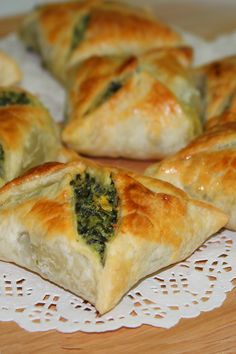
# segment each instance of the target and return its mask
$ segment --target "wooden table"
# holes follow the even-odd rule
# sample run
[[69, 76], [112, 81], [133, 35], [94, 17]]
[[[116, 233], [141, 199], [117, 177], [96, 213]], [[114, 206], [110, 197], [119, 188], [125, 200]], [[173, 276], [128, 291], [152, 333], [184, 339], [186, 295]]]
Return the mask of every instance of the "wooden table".
[[[101, 334], [88, 334], [79, 332], [72, 334], [63, 334], [55, 331], [32, 333], [26, 332], [14, 323], [0, 322], [0, 354], [54, 354], [76, 353], [83, 354], [150, 354], [188, 354], [236, 354], [236, 290], [233, 290], [220, 308], [207, 313], [203, 313], [195, 318], [182, 320], [174, 327], [168, 330], [144, 326], [134, 329], [122, 329]], [[217, 5], [215, 1], [207, 4], [188, 1], [175, 3], [161, 3], [158, 7], [155, 1], [150, 0], [160, 18], [167, 20], [187, 30], [210, 39], [222, 33], [228, 33], [236, 28], [235, 14], [236, 4], [225, 1]], [[0, 35], [3, 35], [16, 28], [19, 23], [20, 17], [0, 20]], [[142, 169], [144, 165], [133, 162], [129, 163], [125, 165], [134, 169]]]

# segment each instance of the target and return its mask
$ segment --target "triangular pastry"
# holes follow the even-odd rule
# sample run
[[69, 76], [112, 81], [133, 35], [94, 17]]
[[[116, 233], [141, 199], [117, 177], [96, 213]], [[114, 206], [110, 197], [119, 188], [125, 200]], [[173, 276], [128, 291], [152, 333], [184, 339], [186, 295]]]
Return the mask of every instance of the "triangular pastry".
[[63, 141], [78, 152], [88, 155], [97, 156], [122, 157], [137, 159], [157, 159], [165, 157], [177, 151], [188, 144], [192, 139], [201, 133], [201, 123], [199, 117], [199, 94], [194, 85], [190, 65], [192, 54], [190, 48], [183, 47], [176, 48], [153, 50], [137, 57], [119, 58], [109, 57], [94, 57], [84, 62], [73, 73], [71, 83], [68, 89], [68, 95], [66, 119], [62, 135]]
[[84, 161], [67, 164], [46, 164], [11, 182], [0, 189], [0, 259], [18, 264], [35, 272], [91, 302], [101, 315], [110, 310], [118, 303], [124, 294], [142, 278], [169, 265], [185, 259], [209, 237], [226, 224], [228, 218], [220, 210], [201, 202], [190, 200], [185, 193], [165, 182], [111, 168], [103, 167]]
[[207, 125], [208, 129], [204, 134], [196, 139], [185, 148], [180, 151], [176, 154], [157, 163], [150, 165], [144, 174], [167, 181], [182, 189], [193, 198], [203, 200], [223, 210], [229, 217], [227, 227], [236, 231], [236, 173], [235, 169], [236, 163], [236, 115], [232, 113], [225, 113], [224, 115], [210, 119]]

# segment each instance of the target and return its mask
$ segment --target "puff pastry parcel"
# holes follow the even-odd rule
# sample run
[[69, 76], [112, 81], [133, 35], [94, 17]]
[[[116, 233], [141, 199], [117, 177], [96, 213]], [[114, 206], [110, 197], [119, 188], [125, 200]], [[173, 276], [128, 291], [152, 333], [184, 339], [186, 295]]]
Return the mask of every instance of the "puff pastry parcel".
[[158, 163], [149, 166], [146, 172], [147, 175], [167, 181], [182, 189], [186, 192], [193, 198], [200, 199], [212, 204], [223, 210], [229, 217], [227, 227], [236, 231], [236, 135], [236, 116], [232, 113], [225, 113], [222, 117], [211, 119], [212, 123], [207, 131], [188, 146], [176, 154]]
[[137, 57], [122, 58], [114, 57], [93, 57], [84, 62], [78, 69], [73, 72], [73, 79], [69, 90], [67, 106], [67, 119], [62, 136], [63, 141], [75, 150], [84, 154], [96, 156], [124, 157], [138, 159], [162, 158], [180, 149], [201, 132], [201, 123], [199, 117], [199, 93], [194, 86], [190, 66], [192, 55], [191, 49], [185, 47], [153, 50]]
[[205, 122], [216, 116], [219, 116], [223, 113], [228, 111], [236, 113], [236, 56], [229, 57], [223, 58], [202, 66], [196, 69], [196, 76], [199, 87], [202, 93], [203, 105], [203, 114], [205, 118]]
[[59, 132], [48, 111], [43, 106], [35, 96], [19, 88], [9, 87], [2, 87], [0, 90], [0, 185], [18, 176], [23, 173], [28, 169], [45, 162], [57, 160], [59, 158], [62, 160], [66, 159], [67, 152], [63, 150], [59, 137]]
[[27, 45], [40, 53], [44, 63], [55, 76], [65, 82], [67, 68], [79, 63], [93, 56], [100, 56], [123, 55], [138, 54], [152, 48], [167, 46], [175, 46], [180, 44], [182, 40], [179, 35], [164, 24], [160, 23], [145, 10], [136, 8], [124, 3], [99, 0], [84, 0], [79, 1], [69, 1], [64, 3], [48, 4], [38, 7], [27, 16], [23, 24], [21, 35]]
[[149, 274], [187, 257], [211, 235], [225, 225], [227, 218], [221, 211], [202, 202], [190, 200], [185, 193], [166, 183], [147, 177], [128, 174], [123, 171], [102, 167], [83, 161], [66, 164], [46, 164], [11, 182], [0, 189], [0, 259], [13, 262], [36, 272], [48, 279], [82, 297], [95, 305], [101, 315], [116, 305], [124, 294], [139, 280]]

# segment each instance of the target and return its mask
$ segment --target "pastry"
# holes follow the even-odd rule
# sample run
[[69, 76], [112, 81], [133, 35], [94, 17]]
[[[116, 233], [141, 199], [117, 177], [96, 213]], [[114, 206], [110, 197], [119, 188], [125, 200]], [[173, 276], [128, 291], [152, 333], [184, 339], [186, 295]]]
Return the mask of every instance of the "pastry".
[[114, 169], [98, 166], [90, 162], [79, 161], [68, 164], [51, 163], [41, 166], [10, 182], [0, 189], [0, 259], [12, 262], [31, 270], [78, 295], [95, 305], [100, 315], [113, 308], [127, 291], [142, 278], [162, 268], [186, 258], [210, 236], [224, 226], [227, 221], [225, 214], [217, 209], [202, 202], [190, 200], [184, 192], [164, 182]]
[[71, 75], [70, 86], [68, 90], [67, 110], [65, 126], [62, 135], [63, 141], [70, 147], [83, 154], [94, 156], [121, 157], [139, 159], [149, 159], [162, 158], [179, 150], [201, 132], [201, 123], [199, 117], [199, 93], [194, 85], [190, 67], [192, 52], [190, 48], [175, 48], [152, 50], [140, 56], [124, 58], [112, 57], [92, 57], [79, 66]]
[[146, 174], [153, 177], [167, 181], [182, 189], [186, 192], [193, 198], [200, 199], [212, 204], [221, 209], [230, 217], [227, 226], [229, 229], [236, 230], [236, 172], [235, 168], [236, 164], [236, 116], [232, 113], [226, 113], [218, 118], [213, 118], [212, 122], [207, 131], [178, 153], [158, 163], [150, 165], [146, 170]]
[[217, 129], [224, 126], [227, 126], [226, 123], [235, 122], [236, 122], [236, 112], [227, 111], [222, 114], [218, 116], [213, 117], [206, 122], [204, 126], [204, 130], [208, 130], [208, 131], [213, 128], [217, 128]]
[[13, 87], [1, 87], [0, 90], [0, 183], [1, 185], [25, 172], [28, 169], [48, 161], [52, 161], [56, 160], [65, 161], [73, 159], [72, 152], [68, 152], [62, 145], [59, 138], [59, 131], [47, 110], [34, 95], [22, 89]]
[[12, 58], [6, 53], [1, 50], [0, 51], [0, 86], [5, 86], [14, 85], [21, 81], [22, 77], [22, 74], [20, 69], [18, 65], [13, 58]]
[[181, 37], [166, 25], [159, 22], [148, 12], [143, 9], [138, 9], [127, 4], [115, 2], [98, 0], [99, 1], [88, 0], [90, 1], [70, 1], [63, 3], [46, 4], [38, 7], [25, 18], [20, 34], [27, 46], [37, 51], [41, 54], [45, 66], [58, 78], [63, 81], [66, 81], [66, 74], [67, 68], [72, 67], [93, 56], [105, 56], [139, 54], [151, 48], [167, 46], [178, 46], [182, 41]]
[[196, 69], [196, 77], [200, 90], [202, 94], [203, 108], [203, 112], [204, 120], [207, 122], [214, 117], [219, 116], [223, 113], [228, 111], [236, 113], [236, 56], [229, 57], [223, 58], [202, 66]]

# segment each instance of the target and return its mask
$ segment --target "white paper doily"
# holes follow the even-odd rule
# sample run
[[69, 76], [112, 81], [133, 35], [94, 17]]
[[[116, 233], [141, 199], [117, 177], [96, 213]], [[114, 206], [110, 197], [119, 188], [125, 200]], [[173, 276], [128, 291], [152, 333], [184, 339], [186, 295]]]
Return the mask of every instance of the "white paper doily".
[[[182, 318], [190, 318], [199, 315], [201, 311], [209, 311], [221, 305], [226, 297], [226, 293], [234, 287], [232, 281], [236, 276], [236, 245], [233, 241], [236, 237], [236, 233], [224, 231], [209, 240], [187, 260], [145, 280], [127, 294], [116, 308], [102, 317], [98, 317], [93, 306], [70, 293], [42, 279], [38, 276], [11, 264], [0, 262], [0, 321], [14, 321], [29, 331], [41, 331], [53, 329], [63, 332], [72, 332], [80, 330], [87, 332], [100, 332], [117, 329], [124, 326], [129, 327], [136, 327], [145, 324], [166, 328], [172, 327]], [[64, 108], [65, 92], [57, 82], [41, 67], [40, 60], [35, 54], [29, 53], [25, 50], [23, 45], [16, 36], [12, 35], [0, 41], [0, 47], [14, 57], [22, 68], [24, 79], [21, 85], [40, 97], [42, 101], [50, 110], [54, 118], [58, 121], [62, 120]], [[199, 38], [185, 34], [186, 39], [196, 50], [195, 65], [229, 54], [235, 53], [236, 35], [234, 34], [217, 40], [209, 44]]]
[[117, 307], [105, 315], [98, 317], [95, 308], [78, 297], [42, 279], [36, 275], [11, 264], [0, 262], [0, 321], [16, 321], [20, 326], [29, 331], [43, 331], [53, 329], [63, 332], [83, 331], [88, 332], [100, 332], [117, 329], [121, 327], [137, 327], [143, 324], [147, 324], [159, 327], [168, 328], [172, 327], [182, 318], [196, 317], [202, 311], [209, 311], [221, 305], [226, 297], [226, 293], [234, 287], [232, 281], [236, 276], [236, 243], [232, 241], [236, 236], [234, 232], [225, 231], [211, 238], [188, 259], [143, 281], [126, 295]]

